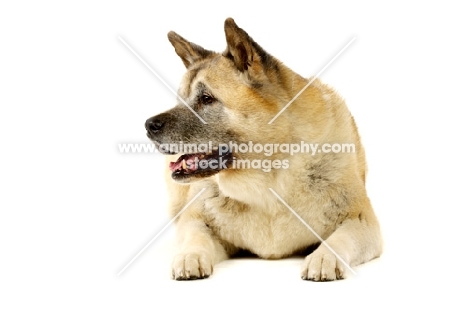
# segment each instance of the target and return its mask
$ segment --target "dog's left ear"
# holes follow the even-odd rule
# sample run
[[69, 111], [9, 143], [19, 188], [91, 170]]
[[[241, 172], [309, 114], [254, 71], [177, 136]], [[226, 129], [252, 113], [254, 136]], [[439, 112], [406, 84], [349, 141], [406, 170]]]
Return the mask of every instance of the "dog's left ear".
[[193, 64], [203, 59], [207, 58], [211, 55], [216, 54], [213, 52], [205, 49], [185, 39], [176, 33], [171, 30], [168, 34], [168, 38], [171, 43], [174, 47], [177, 54], [182, 60], [186, 68], [188, 68]]
[[228, 18], [225, 22], [225, 26], [224, 26], [227, 44], [227, 48], [223, 55], [233, 61], [237, 69], [242, 72], [247, 73], [250, 79], [261, 79], [264, 75], [264, 71], [268, 69], [267, 67], [275, 63], [275, 59], [262, 49], [243, 29], [239, 28], [232, 18]]

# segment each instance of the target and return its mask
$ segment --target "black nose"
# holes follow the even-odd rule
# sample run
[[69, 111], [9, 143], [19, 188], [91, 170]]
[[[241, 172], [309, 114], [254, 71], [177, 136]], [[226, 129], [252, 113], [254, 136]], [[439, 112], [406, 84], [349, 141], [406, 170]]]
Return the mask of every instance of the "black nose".
[[147, 131], [151, 134], [157, 134], [162, 129], [164, 125], [164, 121], [161, 120], [153, 117], [153, 118], [148, 119], [145, 123], [145, 127]]

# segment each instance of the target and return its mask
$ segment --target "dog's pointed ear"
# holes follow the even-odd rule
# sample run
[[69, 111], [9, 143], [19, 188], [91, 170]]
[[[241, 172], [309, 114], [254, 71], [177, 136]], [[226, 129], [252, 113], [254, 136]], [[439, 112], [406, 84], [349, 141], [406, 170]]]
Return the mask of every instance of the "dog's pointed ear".
[[188, 41], [176, 33], [171, 30], [168, 34], [168, 38], [171, 43], [174, 47], [177, 54], [182, 60], [186, 68], [190, 67], [193, 64], [214, 54], [214, 52], [205, 49], [195, 44]]
[[227, 18], [224, 26], [227, 44], [227, 48], [223, 55], [233, 61], [237, 69], [242, 72], [247, 72], [250, 78], [260, 78], [260, 75], [266, 70], [265, 66], [268, 66], [274, 63], [273, 57], [264, 51], [243, 29], [239, 28], [232, 18]]

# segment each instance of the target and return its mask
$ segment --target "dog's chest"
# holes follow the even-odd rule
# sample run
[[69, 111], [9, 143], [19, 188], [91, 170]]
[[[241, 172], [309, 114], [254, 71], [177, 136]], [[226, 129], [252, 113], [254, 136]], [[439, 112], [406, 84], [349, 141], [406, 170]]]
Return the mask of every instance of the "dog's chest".
[[[244, 174], [231, 175], [229, 179], [218, 178], [217, 183], [220, 195], [205, 201], [205, 212], [208, 224], [220, 238], [240, 248], [247, 249], [263, 258], [280, 258], [290, 255], [319, 242], [319, 240], [309, 228], [311, 228], [323, 238], [329, 235], [332, 229], [328, 220], [323, 218], [324, 211], [322, 210], [320, 202], [305, 193], [295, 195], [295, 189], [288, 189], [288, 185], [279, 184], [261, 175], [249, 174], [247, 181]], [[271, 192], [268, 185], [273, 189], [282, 189], [281, 193], [290, 193], [289, 197], [282, 198], [297, 214], [293, 213], [280, 199]], [[306, 221], [308, 228], [302, 221]]]
[[[248, 204], [248, 205], [228, 197], [221, 196], [205, 200], [205, 207], [204, 213], [208, 224], [213, 231], [219, 238], [232, 244], [239, 248], [246, 249], [264, 258], [280, 258], [288, 256], [319, 242], [316, 236], [303, 224], [299, 218], [280, 202], [271, 198], [271, 196], [265, 196], [260, 201], [262, 205]], [[309, 217], [307, 222], [318, 231], [323, 233], [324, 227], [320, 222], [316, 222]]]

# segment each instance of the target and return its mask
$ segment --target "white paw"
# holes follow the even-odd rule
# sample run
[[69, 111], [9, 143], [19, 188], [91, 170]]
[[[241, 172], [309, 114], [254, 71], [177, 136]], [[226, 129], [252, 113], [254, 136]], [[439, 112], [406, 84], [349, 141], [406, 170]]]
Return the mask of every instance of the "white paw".
[[302, 279], [306, 280], [319, 281], [331, 281], [345, 278], [345, 265], [331, 252], [327, 249], [319, 248], [311, 254], [306, 257], [302, 268], [301, 275]]
[[212, 274], [213, 270], [213, 262], [209, 256], [203, 254], [191, 253], [182, 253], [184, 254], [179, 254], [174, 257], [172, 265], [172, 275], [175, 280], [190, 280], [206, 278]]

